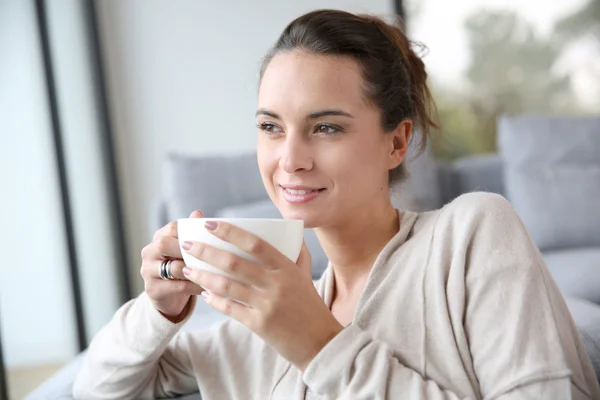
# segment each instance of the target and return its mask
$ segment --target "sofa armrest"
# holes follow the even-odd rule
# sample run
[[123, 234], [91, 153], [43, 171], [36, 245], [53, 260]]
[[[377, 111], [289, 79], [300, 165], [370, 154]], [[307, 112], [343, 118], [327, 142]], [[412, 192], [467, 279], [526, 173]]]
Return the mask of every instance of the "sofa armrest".
[[53, 400], [72, 399], [72, 388], [76, 377], [83, 363], [85, 352], [82, 352], [69, 363], [53, 375], [51, 378], [47, 380], [26, 397], [26, 400], [32, 400], [51, 399]]
[[[74, 399], [72, 393], [73, 384], [82, 366], [86, 352], [84, 351], [78, 355], [68, 364], [28, 395], [24, 400], [70, 400]], [[201, 400], [201, 396], [198, 392], [183, 396], [177, 398], [180, 400]]]
[[[28, 400], [56, 400], [73, 399], [72, 394], [72, 388], [75, 380], [83, 363], [85, 355], [85, 351], [78, 355], [68, 364], [43, 383], [25, 399]], [[187, 322], [181, 328], [182, 331], [197, 331], [204, 330], [228, 318], [212, 308], [203, 301], [198, 302], [193, 314]], [[194, 393], [178, 398], [181, 400], [201, 400], [200, 393]]]

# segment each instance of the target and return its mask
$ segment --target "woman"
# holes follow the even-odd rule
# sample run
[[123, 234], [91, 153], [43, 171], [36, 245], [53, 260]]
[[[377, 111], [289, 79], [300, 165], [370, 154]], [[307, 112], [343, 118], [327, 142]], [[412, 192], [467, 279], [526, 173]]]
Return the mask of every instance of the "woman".
[[[307, 227], [314, 227], [331, 264], [315, 289], [311, 280], [310, 255], [305, 246], [295, 264], [262, 240], [225, 223], [207, 223], [207, 227], [217, 236], [254, 255], [259, 263], [251, 263], [200, 243], [187, 242], [184, 250], [235, 276], [239, 282], [185, 267], [180, 260], [169, 264], [172, 280], [161, 279], [160, 266], [165, 259], [181, 259], [175, 221], [157, 231], [153, 242], [142, 250], [145, 293], [123, 306], [110, 323], [94, 339], [74, 389], [75, 398], [157, 398], [200, 391], [204, 399], [523, 399], [599, 399], [600, 390], [568, 311], [537, 250], [509, 203], [499, 196], [488, 194], [466, 194], [437, 211], [420, 214], [393, 209], [389, 199], [389, 185], [405, 177], [403, 165], [410, 139], [425, 144], [429, 128], [434, 125], [424, 66], [402, 31], [374, 17], [327, 10], [307, 14], [290, 23], [265, 59], [261, 74], [257, 113], [259, 166], [266, 190], [285, 218], [304, 220]], [[197, 293], [211, 306], [232, 318], [210, 330], [196, 333], [177, 333], [196, 304]]]

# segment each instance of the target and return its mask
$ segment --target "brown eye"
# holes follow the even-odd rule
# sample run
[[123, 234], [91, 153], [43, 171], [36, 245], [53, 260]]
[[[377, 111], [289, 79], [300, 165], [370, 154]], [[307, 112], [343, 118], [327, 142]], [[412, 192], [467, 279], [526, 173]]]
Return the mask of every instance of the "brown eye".
[[334, 125], [328, 124], [318, 124], [315, 128], [315, 133], [318, 133], [326, 135], [331, 135], [339, 133], [342, 131], [340, 127]]
[[269, 135], [273, 135], [282, 132], [281, 128], [274, 124], [266, 122], [257, 125], [258, 128], [264, 132]]

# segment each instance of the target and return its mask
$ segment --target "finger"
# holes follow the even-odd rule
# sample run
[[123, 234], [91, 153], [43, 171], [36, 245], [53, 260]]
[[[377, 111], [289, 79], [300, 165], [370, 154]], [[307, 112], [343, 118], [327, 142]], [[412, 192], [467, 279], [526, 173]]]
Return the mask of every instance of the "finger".
[[296, 264], [300, 267], [303, 272], [312, 277], [311, 265], [312, 261], [312, 257], [304, 240], [303, 242], [301, 250]]
[[164, 236], [168, 236], [177, 237], [177, 221], [172, 221], [167, 224], [156, 231], [153, 237], [153, 241], [157, 240], [160, 237]]
[[203, 243], [195, 242], [191, 242], [191, 247], [185, 251], [194, 257], [207, 263], [234, 277], [238, 280], [246, 284], [261, 287], [265, 286], [266, 278], [264, 268], [252, 262], [228, 252]]
[[147, 246], [145, 246], [141, 253], [142, 259], [156, 260], [171, 259], [183, 259], [178, 239], [172, 236], [161, 236]]
[[223, 240], [232, 244], [241, 250], [253, 256], [267, 266], [267, 268], [276, 269], [285, 264], [289, 259], [269, 243], [255, 235], [234, 225], [225, 222], [217, 221], [212, 221], [216, 228], [208, 231]]
[[197, 285], [197, 284], [186, 279], [187, 280], [161, 280], [153, 282], [151, 291], [155, 297], [160, 298], [167, 298], [177, 294], [184, 295], [200, 295], [204, 290], [203, 288]]
[[203, 212], [202, 211], [197, 209], [198, 210], [194, 210], [190, 215], [189, 218], [203, 218], [204, 216]]
[[193, 268], [186, 268], [184, 271], [185, 276], [189, 281], [193, 282], [211, 292], [223, 297], [230, 298], [247, 304], [251, 306], [253, 301], [252, 293], [253, 289], [251, 287], [224, 276]]
[[205, 290], [202, 295], [208, 305], [225, 315], [229, 316], [247, 326], [249, 325], [251, 314], [250, 315], [252, 309], [237, 302], [230, 299], [224, 298], [214, 293], [210, 293]]

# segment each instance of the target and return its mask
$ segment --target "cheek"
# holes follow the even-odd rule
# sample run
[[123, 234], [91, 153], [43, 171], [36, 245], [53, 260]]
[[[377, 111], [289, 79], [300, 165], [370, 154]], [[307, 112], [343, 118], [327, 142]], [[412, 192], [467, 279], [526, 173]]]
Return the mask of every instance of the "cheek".
[[338, 188], [344, 197], [350, 203], [362, 202], [366, 198], [371, 198], [378, 195], [383, 187], [387, 185], [388, 175], [385, 165], [382, 162], [383, 155], [380, 147], [366, 144], [344, 158], [345, 162], [340, 164], [338, 180]]
[[[379, 132], [370, 132], [357, 138], [357, 140], [350, 141], [338, 151], [337, 157], [335, 157], [335, 167], [339, 177], [348, 178], [350, 184], [362, 185], [372, 183], [379, 185], [378, 175], [385, 175], [386, 168], [385, 159], [385, 154], [386, 150], [382, 141], [375, 140], [370, 136], [380, 134]], [[330, 163], [334, 162], [330, 157]]]

